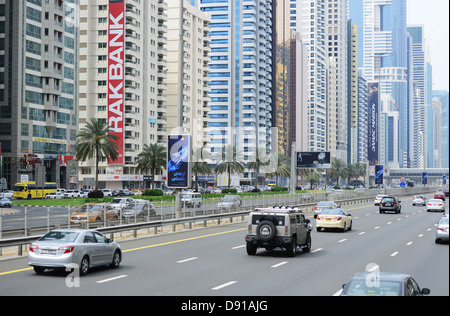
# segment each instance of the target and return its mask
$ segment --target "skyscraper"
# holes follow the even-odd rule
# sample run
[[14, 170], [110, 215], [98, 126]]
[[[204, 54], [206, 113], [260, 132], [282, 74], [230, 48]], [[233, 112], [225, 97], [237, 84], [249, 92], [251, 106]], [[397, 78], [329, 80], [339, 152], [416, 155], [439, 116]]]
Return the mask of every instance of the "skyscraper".
[[[257, 148], [263, 148], [268, 150], [272, 148], [271, 132], [272, 110], [272, 0], [252, 0], [248, 1], [238, 0], [223, 1], [217, 0], [202, 1], [196, 0], [194, 5], [211, 16], [210, 31], [211, 40], [210, 44], [211, 50], [210, 91], [211, 103], [210, 120], [208, 124], [211, 139], [210, 146], [212, 154], [221, 152], [225, 143], [233, 143], [243, 154], [243, 160], [248, 161], [255, 153]], [[247, 172], [241, 180], [250, 181], [254, 176]]]
[[71, 185], [76, 185], [76, 164], [73, 160], [78, 120], [78, 79], [79, 45], [79, 30], [76, 20], [78, 0], [38, 1], [3, 1], [0, 5], [0, 74], [0, 140], [4, 166], [4, 174], [10, 187], [22, 179], [34, 180], [35, 163], [41, 164], [46, 170], [46, 181], [57, 182], [58, 186], [67, 188]]
[[407, 70], [408, 64], [407, 53], [407, 13], [406, 0], [364, 0], [363, 9], [363, 46], [364, 50], [363, 55], [363, 75], [369, 81], [381, 83], [380, 94], [390, 94], [394, 100], [392, 108], [386, 110], [399, 112], [400, 128], [399, 143], [399, 162], [394, 162], [406, 167], [408, 159], [408, 142], [410, 123], [408, 117], [408, 92], [407, 85], [408, 75]]

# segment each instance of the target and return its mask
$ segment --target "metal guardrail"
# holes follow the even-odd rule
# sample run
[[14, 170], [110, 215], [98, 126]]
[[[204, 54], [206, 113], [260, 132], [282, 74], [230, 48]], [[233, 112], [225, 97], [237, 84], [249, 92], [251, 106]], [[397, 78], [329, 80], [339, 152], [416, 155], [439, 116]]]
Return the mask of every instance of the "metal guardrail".
[[[190, 229], [194, 223], [203, 222], [205, 227], [207, 226], [207, 222], [211, 220], [217, 220], [219, 225], [221, 220], [225, 218], [230, 218], [231, 223], [235, 217], [242, 217], [241, 221], [244, 221], [244, 217], [250, 213], [253, 208], [251, 208], [246, 210], [226, 213], [195, 216], [172, 219], [160, 220], [105, 227], [89, 227], [105, 234], [110, 234], [112, 239], [114, 238], [114, 234], [129, 231], [133, 232], [133, 237], [136, 238], [138, 230], [145, 229], [154, 229], [154, 232], [157, 234], [159, 228], [167, 226], [173, 226], [173, 231], [175, 231], [177, 225], [183, 224], [184, 225], [188, 224]], [[0, 258], [2, 255], [2, 248], [18, 246], [18, 255], [22, 257], [23, 251], [23, 246], [28, 245], [40, 238], [42, 235], [38, 234], [38, 235], [5, 239], [0, 239]], [[355, 198], [339, 200], [335, 200], [336, 203], [341, 206], [373, 201], [374, 196], [364, 196]], [[318, 201], [313, 201], [315, 202], [293, 205], [301, 208], [305, 211], [311, 207], [311, 211]], [[408, 191], [398, 192], [395, 196], [408, 196], [420, 193]], [[48, 227], [44, 227], [40, 229], [47, 231]], [[59, 225], [58, 228], [62, 228], [66, 225]], [[424, 190], [432, 192], [434, 190]], [[73, 223], [70, 227], [74, 227]], [[38, 228], [35, 229], [37, 232]]]

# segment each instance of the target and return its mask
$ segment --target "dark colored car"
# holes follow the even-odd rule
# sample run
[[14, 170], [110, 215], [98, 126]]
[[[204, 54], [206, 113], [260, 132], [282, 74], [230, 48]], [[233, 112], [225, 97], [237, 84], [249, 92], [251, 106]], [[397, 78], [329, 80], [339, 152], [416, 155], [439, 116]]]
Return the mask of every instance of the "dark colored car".
[[390, 273], [365, 272], [356, 274], [347, 282], [349, 283], [343, 285], [343, 290], [341, 294], [343, 296], [422, 296], [430, 294], [430, 290], [426, 288], [421, 289], [415, 280], [411, 276], [404, 274]]
[[401, 213], [401, 202], [398, 198], [391, 196], [385, 196], [381, 201], [379, 207], [379, 214], [384, 213], [387, 211], [398, 213]]
[[112, 192], [112, 196], [133, 196], [134, 194], [133, 192], [128, 190], [129, 189], [117, 189], [113, 191]]
[[444, 194], [445, 197], [449, 197], [449, 189], [445, 189], [443, 190]]

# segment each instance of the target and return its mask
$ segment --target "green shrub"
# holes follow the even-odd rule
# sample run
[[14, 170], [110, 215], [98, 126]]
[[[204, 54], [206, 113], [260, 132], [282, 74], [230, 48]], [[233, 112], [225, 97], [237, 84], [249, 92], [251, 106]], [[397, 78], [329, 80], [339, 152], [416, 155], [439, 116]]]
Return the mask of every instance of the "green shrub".
[[163, 192], [162, 190], [152, 189], [146, 189], [143, 195], [146, 196], [163, 196]]

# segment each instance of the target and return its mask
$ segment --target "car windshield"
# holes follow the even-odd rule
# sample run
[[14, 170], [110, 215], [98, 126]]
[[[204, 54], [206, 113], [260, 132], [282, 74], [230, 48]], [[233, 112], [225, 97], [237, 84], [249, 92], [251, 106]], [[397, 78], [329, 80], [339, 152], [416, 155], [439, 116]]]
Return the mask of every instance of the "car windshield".
[[393, 198], [384, 198], [383, 197], [382, 202], [395, 202], [395, 199]]
[[400, 286], [400, 282], [388, 281], [381, 281], [376, 285], [368, 284], [367, 280], [353, 280], [347, 285], [346, 294], [352, 296], [401, 296]]
[[79, 213], [86, 212], [89, 206], [89, 212], [100, 212], [102, 208], [102, 206], [100, 205], [85, 205], [81, 207], [75, 212], [81, 212]]
[[316, 205], [321, 206], [334, 206], [334, 202], [327, 201], [323, 201], [321, 202], [320, 202]]
[[423, 199], [423, 196], [414, 196], [415, 199]]
[[14, 187], [14, 191], [23, 192], [24, 190], [24, 186], [21, 186], [17, 185]]
[[139, 210], [143, 209], [146, 204], [144, 203], [134, 203], [130, 204], [124, 209], [129, 210], [135, 210], [135, 209]]
[[440, 220], [439, 225], [449, 225], [449, 219], [448, 217], [444, 217]]
[[4, 201], [5, 203], [5, 201], [9, 202], [10, 200], [8, 198], [4, 197], [0, 199], [2, 200], [0, 201]]
[[53, 231], [48, 233], [39, 239], [38, 241], [54, 241], [58, 242], [62, 241], [67, 242], [74, 242], [80, 233], [75, 232], [57, 231]]
[[192, 198], [192, 195], [190, 194], [182, 194], [182, 198], [189, 199], [187, 198]]
[[123, 199], [114, 199], [109, 203], [112, 204], [120, 204], [122, 200]]
[[322, 211], [321, 214], [332, 215], [342, 215], [342, 210], [340, 209], [326, 209]]
[[442, 200], [438, 199], [432, 199], [428, 202], [433, 203], [442, 203]]
[[224, 196], [222, 199], [222, 201], [226, 202], [230, 202], [234, 200], [236, 197], [237, 196]]
[[375, 197], [378, 199], [380, 199], [386, 196], [384, 195], [379, 195]]

